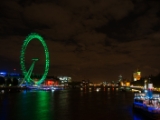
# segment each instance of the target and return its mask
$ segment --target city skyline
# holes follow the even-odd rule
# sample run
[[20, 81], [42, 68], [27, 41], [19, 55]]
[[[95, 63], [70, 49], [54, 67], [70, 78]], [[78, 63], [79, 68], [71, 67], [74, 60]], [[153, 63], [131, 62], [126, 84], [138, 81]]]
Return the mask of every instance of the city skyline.
[[[0, 70], [9, 71], [16, 69], [17, 72], [21, 72], [20, 63], [20, 52], [25, 38], [31, 33], [35, 32], [41, 35], [44, 39], [48, 47], [50, 58], [50, 66], [48, 75], [65, 76], [70, 76], [73, 80], [78, 81], [85, 79], [90, 80], [94, 82], [118, 80], [119, 75], [123, 75], [123, 78], [130, 79], [137, 68], [141, 70], [142, 76], [157, 75], [160, 71], [160, 39], [160, 1], [144, 0], [126, 0], [122, 1], [116, 0], [101, 0], [97, 1], [81, 0], [64, 0], [51, 2], [50, 0], [34, 0], [36, 1], [28, 0], [27, 1], [19, 0], [14, 1], [9, 0], [5, 1], [1, 1], [0, 7], [1, 11], [0, 30]], [[28, 68], [31, 64], [31, 58], [39, 58], [35, 65], [35, 72], [39, 73], [43, 73], [45, 60], [43, 47], [39, 41], [33, 40], [28, 45], [26, 53], [26, 65]]]

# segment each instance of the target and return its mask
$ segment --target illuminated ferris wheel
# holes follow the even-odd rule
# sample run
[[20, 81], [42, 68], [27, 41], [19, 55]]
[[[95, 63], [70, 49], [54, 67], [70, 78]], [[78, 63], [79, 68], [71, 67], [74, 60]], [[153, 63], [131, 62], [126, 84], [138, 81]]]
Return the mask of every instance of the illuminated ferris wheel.
[[33, 58], [32, 61], [33, 61], [29, 69], [30, 70], [26, 70], [25, 63], [25, 53], [28, 45], [30, 41], [34, 39], [38, 39], [41, 43], [44, 49], [45, 57], [45, 69], [43, 74], [42, 75], [42, 76], [36, 84], [38, 84], [38, 85], [42, 83], [45, 80], [48, 73], [49, 67], [49, 55], [48, 48], [45, 41], [44, 40], [39, 34], [35, 33], [30, 33], [32, 34], [28, 35], [24, 41], [23, 45], [22, 46], [20, 58], [20, 63], [22, 72], [24, 76], [24, 78], [21, 83], [21, 84], [24, 83], [25, 80], [27, 83], [31, 83], [34, 81], [31, 78], [32, 72], [34, 68], [36, 61], [38, 61], [38, 58]]

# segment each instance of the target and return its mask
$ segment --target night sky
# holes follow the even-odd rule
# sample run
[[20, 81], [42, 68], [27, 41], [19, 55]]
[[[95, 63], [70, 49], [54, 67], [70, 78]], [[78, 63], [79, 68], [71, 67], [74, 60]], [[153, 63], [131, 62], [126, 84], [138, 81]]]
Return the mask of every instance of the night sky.
[[[45, 40], [50, 53], [50, 64], [49, 75], [59, 76], [59, 75], [72, 77], [72, 81], [79, 81], [85, 79], [93, 82], [110, 81], [117, 81], [120, 74], [126, 79], [131, 79], [133, 71], [134, 71], [138, 68], [142, 72], [142, 76], [157, 75], [160, 71], [160, 0], [4, 0], [0, 2], [0, 70], [12, 72], [15, 67], [17, 72], [21, 72], [20, 63], [20, 53], [23, 42], [27, 35], [33, 32], [40, 34]], [[44, 69], [45, 58], [43, 48], [41, 44], [38, 40], [34, 40], [29, 43], [26, 52], [26, 66], [31, 66], [31, 58], [39, 58], [39, 61], [35, 64], [34, 72], [39, 74], [43, 73]]]

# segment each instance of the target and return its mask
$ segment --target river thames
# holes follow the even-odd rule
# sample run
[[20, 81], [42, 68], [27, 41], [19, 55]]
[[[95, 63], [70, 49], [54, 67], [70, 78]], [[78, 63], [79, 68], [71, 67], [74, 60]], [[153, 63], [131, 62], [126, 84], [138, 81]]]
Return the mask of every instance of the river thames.
[[147, 120], [140, 115], [134, 114], [132, 111], [132, 106], [134, 93], [130, 92], [124, 92], [115, 90], [95, 91], [90, 91], [70, 90], [57, 90], [53, 92], [49, 91], [25, 91], [14, 93], [10, 93], [0, 94], [0, 120]]

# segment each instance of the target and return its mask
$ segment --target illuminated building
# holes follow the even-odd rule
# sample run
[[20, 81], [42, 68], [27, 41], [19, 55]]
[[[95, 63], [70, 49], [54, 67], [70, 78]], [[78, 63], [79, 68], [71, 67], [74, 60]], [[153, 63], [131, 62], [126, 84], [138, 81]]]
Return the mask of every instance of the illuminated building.
[[46, 79], [44, 83], [44, 85], [53, 86], [59, 85], [59, 80], [55, 79]]
[[12, 77], [19, 78], [20, 76], [20, 74], [15, 72], [11, 73], [7, 73], [7, 72], [0, 71], [0, 76], [8, 78], [6, 77], [9, 77], [14, 78]]
[[134, 72], [133, 75], [133, 80], [135, 81], [140, 80], [141, 76], [141, 72], [138, 70]]
[[59, 80], [60, 80], [60, 84], [62, 84], [67, 85], [69, 81], [70, 83], [71, 81], [71, 77], [65, 76], [58, 76]]
[[90, 84], [89, 80], [82, 80], [81, 85], [83, 87], [88, 87]]
[[130, 82], [126, 82], [126, 86], [130, 86]]
[[119, 82], [122, 81], [122, 75], [120, 75], [119, 78]]
[[5, 77], [7, 73], [5, 72], [0, 72], [0, 76]]
[[130, 82], [126, 80], [122, 80], [120, 83], [121, 86], [130, 86]]

